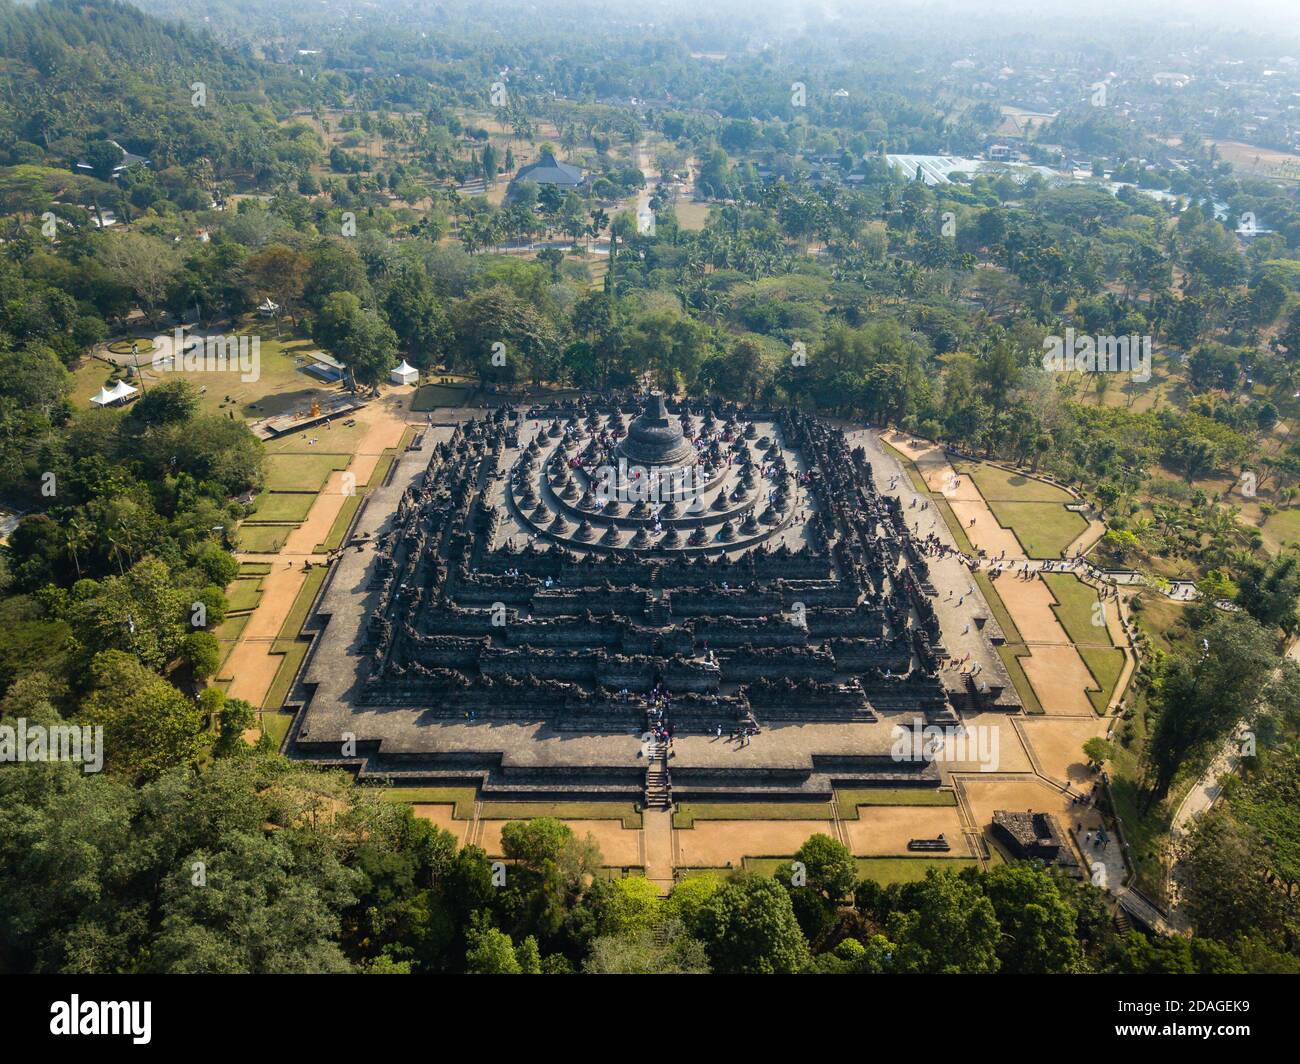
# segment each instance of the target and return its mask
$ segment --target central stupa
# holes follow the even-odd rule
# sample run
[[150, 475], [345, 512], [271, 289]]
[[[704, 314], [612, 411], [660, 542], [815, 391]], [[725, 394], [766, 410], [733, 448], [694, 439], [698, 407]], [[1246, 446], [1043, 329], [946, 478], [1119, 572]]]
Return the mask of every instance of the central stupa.
[[674, 469], [693, 464], [695, 457], [693, 445], [685, 438], [679, 419], [669, 414], [662, 393], [653, 393], [648, 398], [641, 414], [630, 424], [626, 437], [617, 445], [617, 454], [630, 464], [649, 468], [664, 467]]

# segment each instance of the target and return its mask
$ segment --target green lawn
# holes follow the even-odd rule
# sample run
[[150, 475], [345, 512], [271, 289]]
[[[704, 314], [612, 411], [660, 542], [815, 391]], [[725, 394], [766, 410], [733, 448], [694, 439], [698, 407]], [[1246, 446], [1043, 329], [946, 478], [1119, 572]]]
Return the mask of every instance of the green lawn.
[[294, 718], [294, 713], [277, 712], [265, 712], [262, 717], [261, 722], [263, 733], [268, 736], [277, 750], [281, 747]]
[[836, 790], [836, 800], [842, 820], [859, 820], [859, 806], [953, 806], [957, 804], [955, 794], [951, 791], [917, 787], [919, 788], [862, 788]]
[[[1104, 616], [1095, 609], [1101, 601], [1096, 590], [1073, 574], [1065, 573], [1043, 573], [1042, 578], [1058, 602], [1052, 608], [1072, 642], [1076, 644], [1099, 644], [1107, 646], [1114, 646], [1107, 624], [1094, 624], [1094, 619]], [[1117, 608], [1111, 600], [1105, 603], [1106, 611], [1112, 611]]]
[[1066, 509], [1062, 504], [1050, 502], [1019, 502], [996, 500], [986, 500], [996, 520], [1014, 533], [1022, 545], [1028, 557], [1038, 559], [1056, 559], [1061, 557], [1063, 550], [1087, 529], [1087, 522], [1080, 514]]
[[695, 820], [833, 820], [830, 802], [810, 801], [787, 801], [783, 802], [749, 802], [685, 803], [680, 804], [673, 816], [673, 827], [680, 829], [691, 829]]
[[290, 642], [277, 640], [273, 647], [272, 653], [282, 655], [275, 677], [263, 700], [261, 708], [265, 710], [279, 710], [283, 706], [291, 691], [293, 680], [310, 644], [305, 641]]
[[1042, 714], [1043, 710], [1035, 692], [1020, 663], [1019, 658], [1027, 656], [1029, 652], [1017, 627], [1007, 611], [1004, 604], [995, 589], [996, 585], [985, 572], [975, 572], [974, 577], [1007, 642], [996, 648], [1027, 714]]
[[418, 430], [416, 426], [407, 426], [398, 447], [384, 449], [365, 485], [358, 488], [355, 494], [346, 498], [330, 529], [324, 542], [315, 547], [316, 552], [324, 552], [336, 549], [342, 545], [344, 537], [364, 496], [383, 484], [392, 467]]
[[471, 819], [477, 795], [477, 788], [471, 787], [394, 786], [380, 788], [383, 799], [414, 804], [450, 804], [454, 805], [453, 818], [459, 820]]
[[1024, 709], [1027, 714], [1042, 715], [1044, 712], [1032, 685], [1023, 671], [1020, 659], [1029, 655], [1029, 649], [1022, 643], [1006, 643], [996, 647], [999, 656], [1007, 670]]
[[342, 390], [339, 385], [329, 385], [304, 373], [297, 358], [317, 347], [311, 340], [291, 338], [289, 323], [281, 323], [281, 337], [276, 337], [276, 324], [252, 319], [242, 332], [259, 337], [259, 359], [257, 380], [243, 382], [239, 373], [194, 373], [188, 375], [195, 384], [206, 388], [201, 400], [205, 409], [225, 415], [229, 411], [248, 420], [309, 410], [312, 399]]
[[254, 522], [300, 522], [304, 520], [318, 496], [316, 492], [264, 492], [255, 500], [253, 512], [247, 520]]
[[240, 562], [238, 576], [242, 577], [263, 576], [269, 574], [272, 568], [272, 564], [268, 562]]
[[543, 817], [551, 817], [564, 820], [620, 820], [624, 828], [631, 830], [640, 830], [642, 826], [642, 816], [632, 803], [608, 802], [483, 802], [480, 815], [483, 820], [528, 820]]
[[131, 355], [134, 347], [135, 353], [143, 360], [147, 355], [151, 355], [155, 347], [153, 339], [146, 336], [114, 341], [107, 345], [107, 350], [118, 355]]
[[382, 485], [397, 458], [395, 449], [387, 449], [382, 453], [364, 487], [367, 491], [372, 490]]
[[931, 497], [933, 504], [947, 526], [956, 546], [961, 552], [970, 557], [974, 557], [977, 553], [960, 521], [952, 510], [950, 504], [942, 495], [932, 493]]
[[218, 640], [222, 657], [222, 667], [218, 669], [218, 678], [230, 679], [221, 672], [227, 660], [249, 620], [249, 614], [245, 613], [237, 616], [229, 616], [212, 632]]
[[419, 387], [412, 399], [411, 412], [427, 412], [443, 407], [451, 407], [461, 405], [471, 390], [468, 386], [451, 386], [436, 384], [426, 384]]
[[327, 567], [320, 565], [312, 568], [308, 573], [269, 653], [282, 656], [275, 676], [262, 704], [263, 710], [279, 710], [289, 696], [293, 681], [310, 645], [309, 639], [299, 637], [317, 593], [328, 572]]
[[324, 553], [338, 548], [343, 543], [343, 539], [362, 500], [362, 494], [358, 493], [351, 496], [345, 497], [342, 505], [330, 529], [324, 542], [315, 546], [314, 550], [318, 553]]
[[[958, 872], [968, 867], [979, 868], [977, 859], [966, 857], [938, 858], [927, 856], [923, 857], [877, 857], [855, 858], [855, 865], [859, 879], [870, 879], [882, 885], [917, 881], [924, 878], [927, 870], [932, 867], [942, 871]], [[780, 869], [788, 866], [790, 858], [774, 857], [745, 857], [744, 870], [765, 876], [770, 876]]]
[[1143, 634], [1150, 640], [1152, 645], [1167, 653], [1186, 647], [1189, 641], [1189, 633], [1184, 622], [1190, 604], [1169, 599], [1155, 592], [1141, 594], [1142, 609], [1131, 609], [1131, 616]]
[[1022, 637], [996, 590], [996, 585], [984, 571], [976, 571], [973, 576], [1007, 642], [1012, 643], [1023, 643]]
[[[259, 337], [257, 380], [243, 381], [241, 372], [167, 371], [159, 374], [147, 364], [152, 357], [149, 340], [141, 341], [140, 364], [146, 375], [146, 386], [173, 376], [185, 376], [201, 390], [200, 405], [205, 412], [247, 420], [310, 410], [312, 399], [341, 392], [340, 386], [325, 384], [303, 373], [298, 359], [317, 346], [310, 340], [291, 337], [289, 323], [282, 323], [281, 336], [277, 337], [275, 324], [250, 317], [236, 332]], [[110, 368], [100, 361], [97, 368], [77, 373], [73, 393], [75, 405], [84, 409], [86, 399], [96, 391]], [[124, 353], [129, 353], [130, 346], [127, 342]], [[86, 388], [94, 380], [94, 388]]]
[[278, 635], [279, 640], [288, 640], [297, 638], [306, 622], [311, 605], [328, 572], [328, 568], [323, 565], [316, 565], [308, 572], [291, 608], [287, 615]]
[[[307, 454], [313, 457], [321, 453], [340, 454], [355, 454], [367, 429], [366, 425], [354, 419], [352, 425], [347, 425], [347, 418], [334, 420], [313, 428], [287, 434], [276, 439], [266, 441], [264, 446], [269, 455]], [[316, 438], [319, 442], [313, 445], [307, 442]]]
[[324, 486], [331, 472], [345, 469], [351, 461], [351, 454], [317, 452], [313, 453], [269, 453], [266, 461], [267, 475], [266, 490], [272, 492], [319, 492]]
[[[1088, 696], [1098, 714], [1106, 711], [1125, 664], [1125, 652], [1114, 644], [1107, 626], [1094, 624], [1095, 606], [1101, 601], [1095, 589], [1084, 583], [1071, 573], [1043, 574], [1042, 578], [1058, 601], [1053, 609], [1096, 681], [1097, 688], [1088, 690]], [[1106, 610], [1115, 609], [1113, 602], [1106, 602]]]
[[1276, 550], [1280, 550], [1291, 544], [1300, 544], [1300, 509], [1286, 509], [1275, 513], [1266, 520], [1262, 528], [1266, 543]]
[[226, 596], [230, 612], [243, 612], [250, 611], [256, 608], [260, 600], [262, 582], [260, 576], [251, 578], [238, 578], [226, 590]]
[[1112, 698], [1124, 666], [1126, 658], [1123, 650], [1117, 647], [1080, 646], [1077, 649], [1099, 685], [1099, 690], [1089, 690], [1087, 694], [1098, 714], [1104, 714]]
[[[563, 821], [622, 821], [629, 831], [641, 831], [641, 815], [630, 801], [484, 801], [479, 815], [486, 821], [527, 821], [541, 817], [554, 817]], [[451, 817], [463, 822], [472, 817], [478, 793], [474, 787], [386, 787], [380, 792], [388, 801], [402, 801], [414, 805], [454, 805]]]
[[1045, 502], [1070, 503], [1076, 501], [1069, 492], [1057, 486], [1008, 470], [987, 464], [967, 461], [959, 461], [954, 464], [954, 470], [960, 475], [970, 476], [986, 501]]
[[247, 614], [238, 616], [228, 616], [213, 632], [220, 642], [228, 642], [233, 643], [237, 641], [248, 621]]
[[278, 553], [296, 525], [241, 525], [237, 533], [239, 550], [249, 553]]

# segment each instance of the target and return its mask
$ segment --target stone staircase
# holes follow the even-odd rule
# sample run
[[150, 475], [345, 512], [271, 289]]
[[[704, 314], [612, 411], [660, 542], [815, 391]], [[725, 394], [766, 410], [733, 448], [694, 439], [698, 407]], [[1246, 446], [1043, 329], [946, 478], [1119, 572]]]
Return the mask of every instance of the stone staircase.
[[646, 809], [655, 809], [668, 810], [672, 807], [671, 785], [668, 767], [668, 747], [666, 741], [656, 740], [651, 747], [646, 774], [644, 805]]

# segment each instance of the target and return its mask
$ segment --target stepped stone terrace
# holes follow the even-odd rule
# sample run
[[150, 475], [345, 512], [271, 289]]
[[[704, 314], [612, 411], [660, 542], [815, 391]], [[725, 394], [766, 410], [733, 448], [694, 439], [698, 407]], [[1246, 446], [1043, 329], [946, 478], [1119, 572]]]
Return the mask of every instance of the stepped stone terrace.
[[[940, 673], [946, 650], [927, 559], [914, 541], [898, 499], [878, 491], [864, 448], [851, 448], [843, 431], [806, 414], [667, 400], [655, 395], [594, 397], [531, 409], [504, 407], [431, 427], [395, 466], [386, 485], [369, 496], [306, 624], [314, 640], [290, 698], [301, 706], [287, 744], [291, 755], [351, 769], [360, 778], [424, 784], [475, 784], [485, 797], [508, 799], [607, 798], [661, 804], [701, 798], [828, 798], [834, 786], [936, 787], [941, 779], [935, 763], [891, 756], [895, 725], [958, 723], [961, 712], [1020, 711], [1019, 702], [993, 652], [981, 682]], [[991, 620], [983, 637], [1001, 638]]]

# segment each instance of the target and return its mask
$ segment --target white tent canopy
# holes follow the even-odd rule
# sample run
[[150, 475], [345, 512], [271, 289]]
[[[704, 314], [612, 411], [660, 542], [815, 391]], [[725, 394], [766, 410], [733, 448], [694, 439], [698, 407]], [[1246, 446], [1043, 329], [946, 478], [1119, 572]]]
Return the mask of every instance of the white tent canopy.
[[123, 402], [137, 395], [140, 390], [120, 379], [112, 389], [103, 386], [98, 394], [90, 398], [91, 404], [103, 407]]
[[416, 368], [411, 366], [403, 359], [400, 365], [390, 371], [390, 379], [393, 383], [400, 384], [413, 384], [418, 383], [419, 376], [419, 372]]

